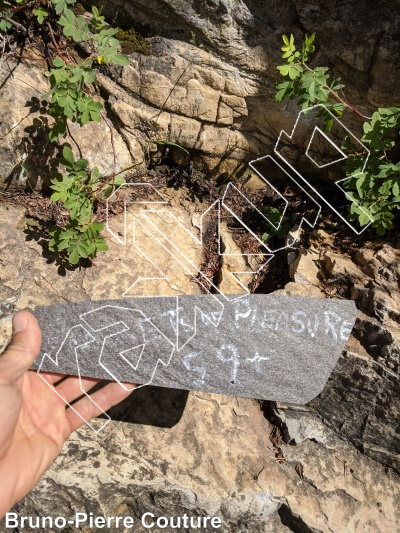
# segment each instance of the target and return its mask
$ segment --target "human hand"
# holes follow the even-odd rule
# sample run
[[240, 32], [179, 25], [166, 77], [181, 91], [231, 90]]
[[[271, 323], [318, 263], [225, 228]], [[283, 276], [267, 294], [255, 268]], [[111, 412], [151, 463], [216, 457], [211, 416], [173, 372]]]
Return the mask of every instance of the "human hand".
[[[0, 514], [0, 518], [32, 489], [52, 462], [59, 454], [65, 441], [72, 432], [94, 417], [125, 399], [132, 392], [124, 389], [117, 383], [110, 383], [91, 395], [93, 402], [86, 396], [74, 404], [74, 410], [66, 408], [65, 402], [69, 403], [83, 395], [82, 389], [87, 392], [100, 381], [93, 379], [82, 379], [81, 384], [78, 377], [68, 377], [60, 382], [65, 376], [61, 374], [41, 373], [41, 377], [34, 371], [28, 370], [39, 353], [41, 342], [41, 333], [35, 317], [27, 311], [20, 311], [13, 317], [13, 335], [11, 343], [0, 358]], [[58, 395], [52, 390], [55, 383]]]

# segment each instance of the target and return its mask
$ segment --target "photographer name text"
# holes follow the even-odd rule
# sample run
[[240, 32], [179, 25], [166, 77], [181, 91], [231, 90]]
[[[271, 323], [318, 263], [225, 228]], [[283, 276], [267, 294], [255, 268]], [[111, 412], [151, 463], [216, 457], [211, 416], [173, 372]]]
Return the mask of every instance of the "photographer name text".
[[113, 527], [122, 529], [133, 528], [137, 522], [146, 529], [150, 530], [155, 527], [161, 529], [168, 527], [174, 529], [189, 528], [203, 530], [210, 528], [218, 529], [222, 526], [222, 521], [220, 517], [200, 516], [190, 516], [185, 513], [181, 516], [168, 517], [164, 516], [156, 517], [153, 513], [149, 512], [143, 513], [139, 523], [138, 519], [131, 516], [96, 516], [92, 513], [87, 514], [83, 512], [76, 513], [73, 518], [68, 519], [62, 516], [54, 517], [48, 516], [42, 517], [34, 516], [24, 517], [12, 512], [8, 512], [5, 516], [5, 524], [6, 528], [17, 528], [21, 530], [25, 528], [36, 529], [63, 529], [67, 526], [72, 526], [77, 529], [83, 526], [91, 528], [108, 528]]

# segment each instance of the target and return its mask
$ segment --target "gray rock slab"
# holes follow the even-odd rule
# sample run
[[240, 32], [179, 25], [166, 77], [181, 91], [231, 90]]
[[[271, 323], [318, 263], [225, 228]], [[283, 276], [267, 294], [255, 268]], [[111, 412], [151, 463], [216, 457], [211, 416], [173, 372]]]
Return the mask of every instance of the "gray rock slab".
[[90, 301], [37, 308], [35, 312], [43, 333], [42, 351], [34, 366], [38, 370], [127, 382], [201, 391], [303, 404], [311, 400], [321, 392], [341, 353], [356, 320], [357, 312], [354, 302], [342, 300], [253, 294], [242, 296], [203, 295], [171, 297], [160, 297], [99, 301]]

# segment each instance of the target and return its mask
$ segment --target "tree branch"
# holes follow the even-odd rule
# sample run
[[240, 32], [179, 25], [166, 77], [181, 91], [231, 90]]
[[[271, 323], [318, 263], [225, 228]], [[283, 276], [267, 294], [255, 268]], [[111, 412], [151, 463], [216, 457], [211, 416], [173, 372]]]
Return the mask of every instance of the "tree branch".
[[55, 48], [57, 52], [61, 58], [65, 63], [69, 63], [68, 58], [67, 60], [61, 51], [59, 46], [55, 38], [53, 29], [52, 28], [49, 22], [47, 22], [46, 25], [48, 27], [49, 31], [50, 37]]
[[[357, 109], [342, 98], [341, 99], [340, 95], [326, 84], [322, 86], [323, 88], [329, 91], [329, 92], [334, 98], [348, 109], [352, 111], [359, 116], [365, 120], [369, 121], [373, 119], [364, 115], [360, 112]], [[302, 65], [304, 68], [310, 72], [314, 73], [314, 70], [307, 65], [304, 61], [299, 61], [298, 63]]]
[[0, 19], [4, 20], [13, 26], [21, 31], [26, 34], [27, 32], [26, 28], [21, 24], [6, 16], [7, 15], [1, 15], [0, 13]]
[[30, 7], [35, 4], [36, 4], [36, 0], [32, 0], [32, 1], [22, 5], [12, 8], [6, 10], [9, 12], [18, 12], [26, 9]]

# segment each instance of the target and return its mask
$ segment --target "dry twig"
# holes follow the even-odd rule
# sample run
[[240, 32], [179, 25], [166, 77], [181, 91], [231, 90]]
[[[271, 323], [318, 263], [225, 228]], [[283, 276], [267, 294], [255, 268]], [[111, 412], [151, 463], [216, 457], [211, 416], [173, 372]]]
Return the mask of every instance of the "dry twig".
[[26, 34], [27, 32], [26, 28], [21, 24], [8, 17], [5, 15], [0, 14], [0, 19], [3, 20], [4, 20], [13, 26], [17, 29], [21, 31]]

